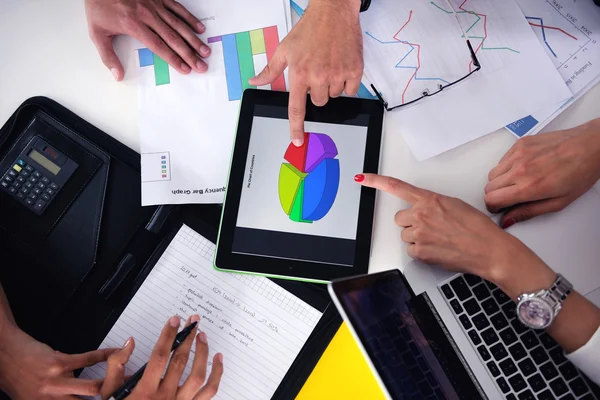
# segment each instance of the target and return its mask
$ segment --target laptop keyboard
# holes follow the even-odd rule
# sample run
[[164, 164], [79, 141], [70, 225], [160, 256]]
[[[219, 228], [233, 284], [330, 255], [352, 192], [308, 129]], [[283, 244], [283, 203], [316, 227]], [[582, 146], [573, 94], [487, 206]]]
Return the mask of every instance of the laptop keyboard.
[[537, 331], [523, 326], [515, 316], [516, 305], [509, 297], [493, 284], [473, 275], [460, 275], [439, 286], [440, 290], [472, 344], [501, 392], [510, 400], [583, 399], [599, 399], [592, 392], [587, 381], [575, 366], [565, 358], [562, 348], [544, 331]]

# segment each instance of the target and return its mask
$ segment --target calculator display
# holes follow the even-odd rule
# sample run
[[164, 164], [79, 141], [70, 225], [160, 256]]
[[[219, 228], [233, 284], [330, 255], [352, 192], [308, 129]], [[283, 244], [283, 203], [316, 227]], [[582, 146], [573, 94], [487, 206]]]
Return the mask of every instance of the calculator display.
[[61, 168], [55, 164], [53, 163], [40, 153], [39, 152], [35, 150], [31, 150], [31, 151], [28, 155], [31, 159], [35, 161], [45, 168], [50, 172], [56, 175], [60, 172]]

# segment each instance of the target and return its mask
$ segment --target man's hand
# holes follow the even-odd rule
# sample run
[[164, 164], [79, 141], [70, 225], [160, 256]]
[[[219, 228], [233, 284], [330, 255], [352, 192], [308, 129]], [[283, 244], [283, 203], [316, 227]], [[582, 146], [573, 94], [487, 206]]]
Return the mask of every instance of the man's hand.
[[56, 399], [76, 399], [75, 395], [82, 396], [94, 396], [99, 394], [102, 380], [93, 380], [74, 378], [73, 371], [105, 361], [118, 349], [103, 349], [81, 354], [69, 355], [55, 351], [48, 346], [37, 341], [22, 331], [16, 325], [8, 324], [3, 326], [0, 341], [0, 387], [13, 399], [35, 400]]
[[86, 0], [85, 5], [90, 37], [96, 46], [103, 62], [113, 75], [116, 80], [120, 81], [124, 76], [124, 70], [113, 48], [112, 40], [115, 35], [126, 34], [137, 39], [182, 74], [188, 74], [193, 70], [199, 73], [206, 72], [208, 67], [202, 58], [210, 56], [210, 49], [195, 35], [205, 32], [205, 26], [185, 8], [175, 0]]
[[251, 79], [249, 84], [258, 86], [270, 84], [284, 72], [285, 68], [289, 65], [289, 116], [292, 142], [297, 146], [302, 145], [304, 137], [304, 121], [306, 105], [306, 94], [310, 91], [311, 101], [317, 106], [324, 106], [330, 97], [339, 97], [343, 92], [353, 97], [358, 91], [363, 71], [362, 37], [359, 20], [360, 0], [311, 0], [309, 6], [298, 23], [279, 45], [272, 59], [259, 75]]
[[504, 229], [516, 223], [527, 220], [535, 216], [562, 210], [587, 191], [600, 179], [600, 118], [576, 128], [528, 137], [518, 140], [489, 174], [489, 182], [485, 188], [485, 201], [489, 212], [498, 212], [509, 207], [500, 224]]
[[402, 199], [413, 206], [408, 209], [398, 211], [395, 217], [395, 223], [402, 228], [401, 239], [408, 244], [408, 255], [430, 264], [437, 264], [453, 271], [470, 273], [494, 282], [513, 298], [525, 292], [550, 286], [555, 277], [554, 272], [528, 248], [515, 238], [502, 230], [486, 215], [463, 201], [416, 187], [394, 178], [365, 173], [354, 178], [363, 185], [378, 189]]

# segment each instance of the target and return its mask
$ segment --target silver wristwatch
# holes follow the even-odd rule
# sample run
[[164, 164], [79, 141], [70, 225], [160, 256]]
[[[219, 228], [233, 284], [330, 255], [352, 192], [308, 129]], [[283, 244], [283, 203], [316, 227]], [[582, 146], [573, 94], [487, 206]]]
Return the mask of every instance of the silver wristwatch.
[[535, 329], [544, 329], [550, 326], [561, 309], [563, 302], [573, 289], [573, 285], [561, 275], [557, 273], [557, 278], [551, 287], [548, 289], [541, 290], [536, 293], [526, 293], [519, 296], [517, 300], [516, 314], [520, 322], [527, 327]]

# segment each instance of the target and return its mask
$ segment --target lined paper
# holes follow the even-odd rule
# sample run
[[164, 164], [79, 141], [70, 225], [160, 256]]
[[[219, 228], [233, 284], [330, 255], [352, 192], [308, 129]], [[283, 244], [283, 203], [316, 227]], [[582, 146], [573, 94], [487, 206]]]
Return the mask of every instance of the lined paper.
[[[136, 339], [136, 347], [126, 368], [126, 374], [132, 374], [147, 361], [163, 327], [170, 316], [179, 315], [182, 319], [182, 325], [189, 315], [198, 313], [201, 317], [199, 328], [207, 333], [209, 345], [209, 361], [217, 351], [224, 355], [224, 373], [216, 399], [270, 399], [300, 350], [322, 315], [319, 311], [264, 277], [218, 272], [211, 266], [216, 246], [184, 224], [102, 343], [100, 347], [121, 347], [130, 335]], [[105, 363], [83, 370], [82, 376], [92, 379], [105, 377]], [[191, 372], [192, 355], [184, 372], [183, 380]]]

